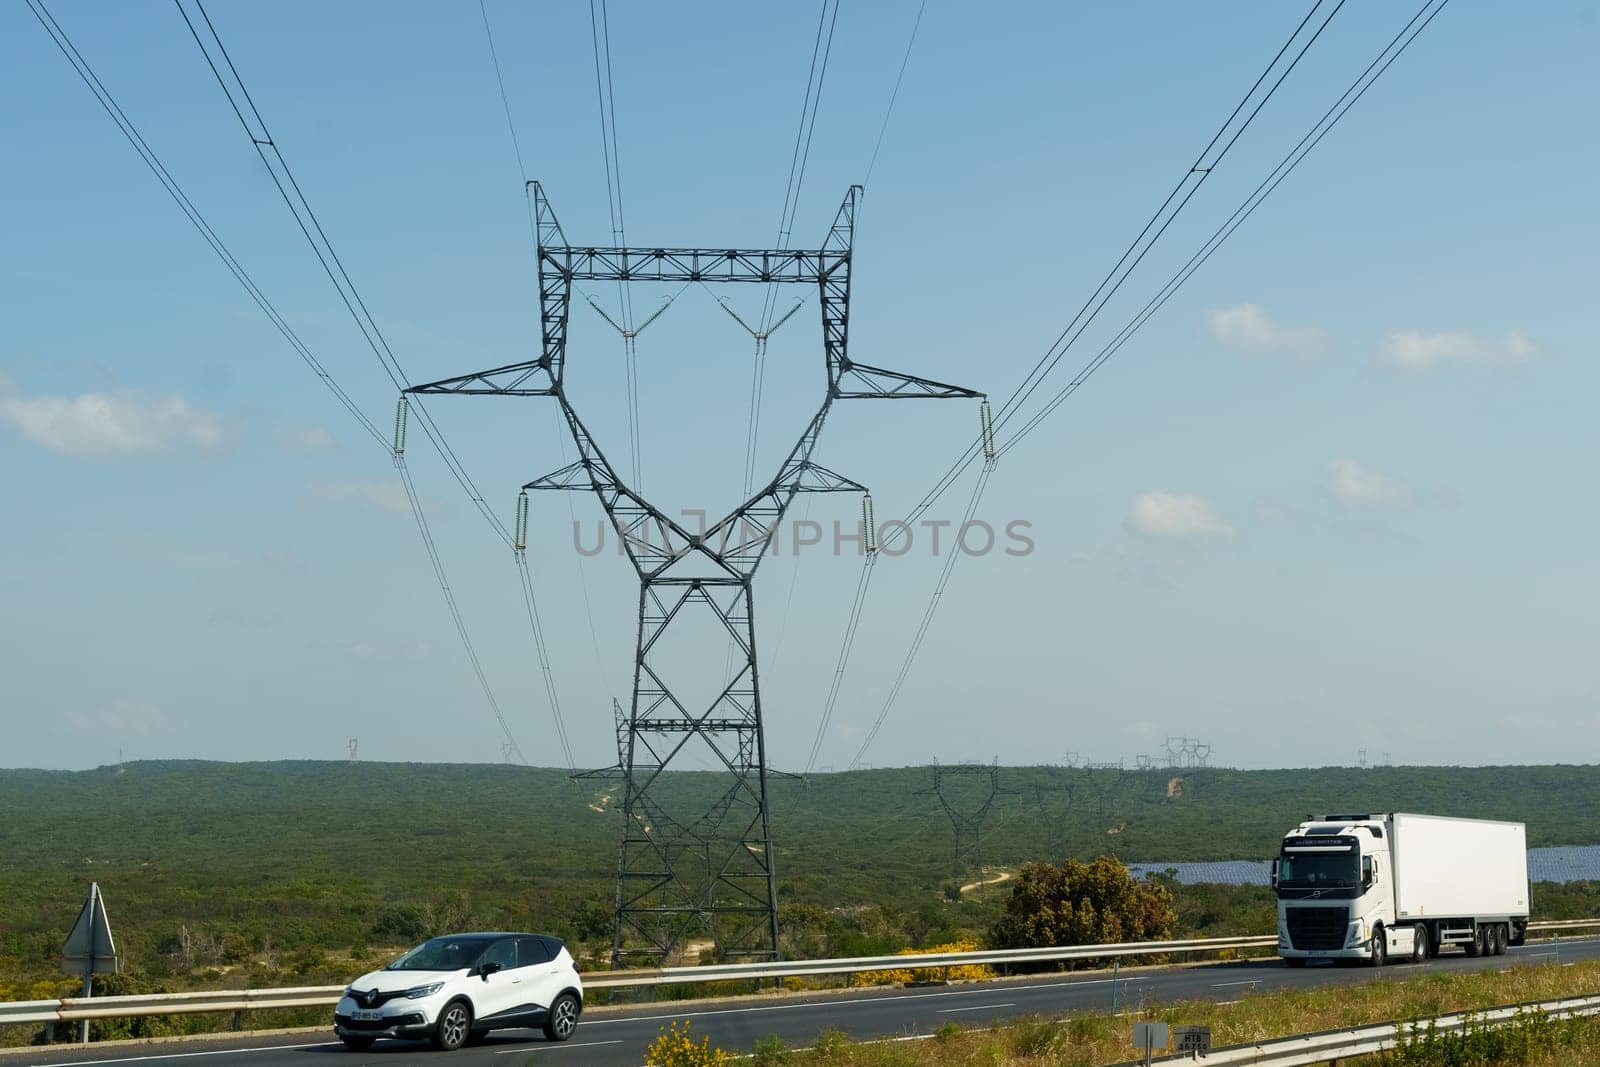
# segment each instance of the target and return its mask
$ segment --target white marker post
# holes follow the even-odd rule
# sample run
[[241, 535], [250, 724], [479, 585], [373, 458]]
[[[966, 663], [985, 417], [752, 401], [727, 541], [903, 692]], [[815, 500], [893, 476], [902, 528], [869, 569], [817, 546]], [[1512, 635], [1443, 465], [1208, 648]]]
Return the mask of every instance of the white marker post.
[[[97, 883], [91, 883], [83, 908], [67, 938], [62, 951], [62, 970], [68, 974], [81, 974], [83, 978], [83, 998], [92, 998], [92, 976], [97, 973], [118, 974], [118, 959], [107, 916]], [[88, 1043], [89, 1020], [81, 1020], [79, 1041]]]

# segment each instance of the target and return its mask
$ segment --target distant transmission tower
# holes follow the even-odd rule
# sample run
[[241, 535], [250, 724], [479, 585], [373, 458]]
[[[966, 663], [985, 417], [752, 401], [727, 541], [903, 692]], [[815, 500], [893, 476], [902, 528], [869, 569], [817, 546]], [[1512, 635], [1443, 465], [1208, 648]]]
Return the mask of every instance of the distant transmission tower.
[[[592, 492], [597, 497], [640, 581], [637, 640], [625, 754], [619, 758], [624, 816], [614, 914], [613, 965], [627, 956], [666, 958], [689, 936], [710, 934], [722, 958], [775, 958], [778, 951], [776, 892], [769, 822], [768, 779], [753, 612], [752, 580], [796, 494], [804, 492], [866, 492], [865, 487], [819, 465], [812, 457], [832, 403], [840, 399], [983, 398], [972, 390], [855, 362], [847, 354], [853, 234], [862, 189], [851, 187], [820, 249], [743, 250], [676, 248], [609, 248], [570, 246], [539, 183], [530, 182], [536, 225], [542, 351], [533, 359], [410, 387], [407, 394], [553, 397], [577, 451], [577, 461], [522, 488]], [[818, 409], [770, 481], [708, 529], [688, 530], [645, 498], [609, 461], [570, 402], [564, 386], [569, 313], [575, 281], [780, 284], [814, 285], [820, 299], [827, 388]], [[732, 679], [699, 695], [693, 681], [715, 674], [711, 654], [722, 655], [730, 638], [738, 649]], [[672, 778], [666, 772], [699, 759], [714, 767], [718, 783], [701, 790], [700, 779]], [[678, 413], [716, 434], [726, 421], [700, 403]], [[516, 549], [526, 546], [526, 508], [519, 498]], [[992, 432], [984, 433], [984, 449], [992, 457]]]
[[352, 737], [347, 740], [347, 745], [348, 761], [355, 762], [358, 758], [359, 738]]
[[932, 787], [917, 794], [934, 796], [952, 823], [953, 832], [952, 876], [959, 884], [963, 857], [967, 858], [978, 872], [979, 892], [982, 892], [983, 869], [981, 858], [983, 825], [997, 797], [1013, 792], [1000, 786], [998, 762], [985, 765], [976, 763], [944, 765], [934, 762]]
[[1168, 736], [1163, 743], [1167, 761], [1166, 766], [1171, 769], [1194, 769], [1208, 766], [1212, 746], [1197, 739], [1185, 736]]

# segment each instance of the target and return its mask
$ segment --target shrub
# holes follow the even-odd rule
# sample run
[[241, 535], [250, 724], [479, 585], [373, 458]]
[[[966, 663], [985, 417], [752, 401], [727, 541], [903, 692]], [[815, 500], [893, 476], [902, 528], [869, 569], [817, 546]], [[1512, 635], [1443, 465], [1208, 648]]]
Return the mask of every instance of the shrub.
[[993, 926], [993, 941], [1001, 948], [1044, 947], [1162, 939], [1171, 935], [1177, 921], [1171, 890], [1156, 882], [1139, 882], [1116, 858], [1104, 856], [1089, 864], [1070, 859], [1058, 866], [1033, 862], [1023, 866], [1000, 919]]
[[[993, 969], [985, 965], [960, 965], [955, 966], [862, 972], [855, 976], [855, 983], [862, 985], [883, 985], [901, 983], [961, 980], [980, 980], [994, 977]], [[975, 940], [964, 939], [921, 949], [902, 949], [896, 955], [908, 956], [976, 951], [979, 946]]]
[[681, 1023], [675, 1021], [661, 1030], [657, 1037], [646, 1049], [645, 1060], [649, 1067], [724, 1067], [731, 1064], [731, 1059], [725, 1051], [711, 1046], [709, 1037], [702, 1038], [697, 1044], [690, 1035], [691, 1024], [688, 1020]]
[[756, 1067], [773, 1067], [791, 1062], [792, 1053], [786, 1041], [776, 1034], [770, 1034], [756, 1040], [752, 1049], [752, 1060]]

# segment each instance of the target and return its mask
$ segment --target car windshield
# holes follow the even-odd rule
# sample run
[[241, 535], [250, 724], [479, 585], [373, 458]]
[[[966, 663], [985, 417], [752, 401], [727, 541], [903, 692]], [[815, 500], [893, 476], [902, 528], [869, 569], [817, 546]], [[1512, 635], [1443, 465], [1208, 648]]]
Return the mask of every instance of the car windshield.
[[1285, 851], [1281, 856], [1278, 873], [1279, 887], [1298, 888], [1347, 888], [1357, 885], [1357, 856], [1354, 849], [1337, 852], [1299, 852]]
[[410, 950], [389, 964], [385, 970], [447, 971], [464, 969], [472, 966], [490, 942], [489, 938], [441, 937], [432, 939]]

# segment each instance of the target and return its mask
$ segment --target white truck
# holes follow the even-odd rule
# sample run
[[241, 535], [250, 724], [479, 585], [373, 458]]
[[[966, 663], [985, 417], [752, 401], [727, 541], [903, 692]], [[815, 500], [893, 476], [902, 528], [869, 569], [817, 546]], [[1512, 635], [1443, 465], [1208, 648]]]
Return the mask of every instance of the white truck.
[[1448, 946], [1461, 946], [1469, 956], [1496, 955], [1524, 942], [1529, 912], [1529, 887], [1524, 824], [1396, 813], [1312, 816], [1285, 836], [1279, 858], [1273, 862], [1272, 881], [1278, 900], [1278, 952], [1289, 967], [1302, 967], [1312, 958], [1358, 959], [1380, 967], [1391, 957], [1421, 962]]

